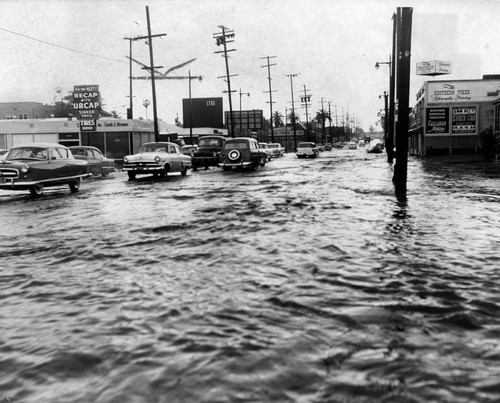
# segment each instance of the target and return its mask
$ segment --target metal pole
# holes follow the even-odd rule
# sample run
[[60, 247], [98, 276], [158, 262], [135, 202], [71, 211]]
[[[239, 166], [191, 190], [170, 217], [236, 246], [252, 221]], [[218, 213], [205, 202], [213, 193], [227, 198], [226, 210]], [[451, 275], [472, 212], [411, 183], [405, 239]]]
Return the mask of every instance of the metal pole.
[[125, 38], [129, 40], [129, 52], [130, 56], [129, 65], [129, 91], [130, 101], [129, 112], [127, 115], [127, 119], [133, 119], [133, 100], [132, 79], [132, 38]]
[[291, 87], [292, 107], [292, 120], [294, 136], [294, 143], [295, 151], [297, 148], [297, 140], [295, 112], [294, 102], [293, 87], [293, 82], [292, 80], [295, 75], [296, 77], [296, 74], [290, 74]]
[[397, 15], [393, 14], [393, 41], [392, 54], [390, 57], [391, 64], [390, 65], [390, 71], [389, 76], [390, 80], [389, 97], [389, 139], [387, 147], [390, 147], [390, 150], [386, 150], [387, 153], [388, 163], [392, 164], [394, 157], [394, 144], [395, 122], [395, 85], [396, 63], [395, 64], [396, 56], [396, 16]]

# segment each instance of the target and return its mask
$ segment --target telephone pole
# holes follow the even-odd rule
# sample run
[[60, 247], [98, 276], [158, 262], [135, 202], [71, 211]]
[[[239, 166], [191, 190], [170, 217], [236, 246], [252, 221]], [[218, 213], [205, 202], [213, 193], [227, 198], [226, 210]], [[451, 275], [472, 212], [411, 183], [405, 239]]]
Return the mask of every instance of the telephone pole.
[[124, 39], [129, 41], [129, 94], [130, 102], [129, 107], [127, 111], [127, 119], [133, 119], [133, 100], [132, 79], [132, 41], [138, 40], [135, 38], [125, 37]]
[[308, 117], [308, 106], [311, 106], [310, 101], [311, 95], [307, 94], [307, 91], [311, 91], [306, 89], [306, 85], [303, 85], [303, 90], [304, 96], [301, 97], [301, 103], [303, 104], [302, 107], [305, 107], [306, 115], [306, 140], [309, 141], [310, 133]]
[[395, 191], [396, 195], [405, 195], [407, 191], [408, 140], [409, 118], [409, 98], [410, 76], [411, 41], [412, 19], [412, 13], [413, 9], [409, 7], [397, 7], [397, 53], [396, 79], [397, 87], [396, 96], [398, 109], [396, 127], [396, 162], [394, 168], [393, 182], [395, 186]]
[[269, 91], [264, 91], [264, 94], [268, 92], [270, 97], [270, 102], [266, 102], [270, 104], [270, 113], [271, 133], [271, 142], [274, 143], [274, 139], [273, 120], [273, 116], [272, 103], [273, 105], [272, 97], [271, 80], [270, 67], [276, 65], [276, 63], [272, 64], [270, 63], [270, 59], [272, 58], [276, 58], [276, 56], [268, 56], [260, 58], [263, 59], [267, 59], [267, 65], [261, 66], [262, 68], [267, 67], [268, 71], [268, 75]]
[[218, 54], [222, 53], [222, 57], [225, 57], [226, 75], [222, 76], [216, 78], [224, 78], [228, 85], [228, 90], [227, 90], [229, 101], [230, 113], [230, 117], [231, 137], [235, 138], [234, 127], [234, 120], [232, 102], [232, 98], [231, 93], [236, 91], [231, 90], [230, 78], [228, 60], [228, 53], [237, 50], [235, 49], [227, 49], [227, 44], [235, 41], [231, 39], [235, 37], [234, 31], [226, 29], [227, 27], [220, 25], [221, 32], [212, 34], [215, 40], [216, 38], [216, 45], [218, 46], [223, 45], [223, 50], [215, 52], [214, 53]]
[[151, 75], [152, 93], [153, 115], [154, 123], [154, 127], [155, 141], [158, 142], [159, 140], [159, 133], [157, 111], [156, 93], [155, 84], [155, 69], [164, 67], [162, 66], [154, 66], [153, 50], [152, 39], [155, 37], [161, 37], [167, 34], [161, 34], [151, 35], [151, 28], [149, 12], [149, 8], [150, 7], [146, 6], [146, 10], [148, 35], [146, 36], [133, 38], [133, 40], [146, 39], [149, 46], [150, 60], [150, 66], [143, 67], [144, 69], [149, 70]]

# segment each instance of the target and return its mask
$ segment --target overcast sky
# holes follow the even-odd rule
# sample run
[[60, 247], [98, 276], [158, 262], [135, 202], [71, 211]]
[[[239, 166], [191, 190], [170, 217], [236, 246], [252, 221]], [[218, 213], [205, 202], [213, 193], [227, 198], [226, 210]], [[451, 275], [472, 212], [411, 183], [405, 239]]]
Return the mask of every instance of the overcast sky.
[[[389, 77], [388, 64], [375, 69], [376, 61], [388, 61], [392, 46], [392, 16], [399, 7], [413, 7], [411, 74], [411, 104], [426, 77], [416, 75], [416, 62], [432, 60], [452, 61], [452, 74], [435, 79], [479, 79], [484, 74], [500, 73], [500, 45], [498, 25], [500, 0], [433, 0], [403, 1], [381, 0], [158, 0], [88, 0], [84, 1], [58, 0], [2, 0], [0, 16], [0, 102], [25, 101], [52, 103], [56, 99], [72, 90], [74, 85], [99, 85], [106, 110], [115, 110], [125, 118], [129, 99], [129, 42], [123, 38], [147, 35], [146, 5], [149, 9], [152, 33], [167, 35], [154, 40], [154, 63], [162, 71], [194, 58], [194, 62], [169, 74], [203, 76], [203, 81], [191, 81], [192, 97], [224, 97], [224, 110], [229, 110], [226, 82], [218, 77], [226, 75], [225, 64], [213, 37], [223, 24], [235, 33], [229, 65], [232, 89], [233, 109], [239, 110], [241, 99], [242, 109], [263, 109], [265, 118], [269, 118], [269, 100], [266, 62], [262, 57], [273, 56], [271, 69], [274, 109], [282, 112], [291, 107], [291, 84], [287, 74], [298, 74], [293, 80], [296, 111], [304, 122], [306, 117], [299, 98], [305, 88], [311, 96], [310, 115], [315, 115], [324, 100], [325, 109], [330, 101], [332, 116], [336, 108], [339, 119], [349, 111], [365, 131], [375, 123], [383, 102], [378, 96], [388, 89]], [[177, 114], [182, 121], [182, 99], [189, 96], [188, 80], [162, 80], [156, 82], [159, 118], [173, 124]], [[147, 116], [143, 101], [152, 98], [150, 80], [134, 80], [134, 118]], [[133, 42], [133, 57], [149, 66], [149, 50], [144, 41]], [[145, 75], [145, 70], [134, 63], [133, 76]], [[148, 118], [152, 118], [152, 106], [148, 110]]]

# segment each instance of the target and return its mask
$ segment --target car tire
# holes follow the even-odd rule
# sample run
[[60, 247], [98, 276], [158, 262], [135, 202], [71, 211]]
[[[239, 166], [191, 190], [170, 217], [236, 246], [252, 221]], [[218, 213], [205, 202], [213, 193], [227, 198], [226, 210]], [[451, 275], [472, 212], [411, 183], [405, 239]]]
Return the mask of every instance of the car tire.
[[30, 193], [33, 198], [37, 198], [41, 196], [42, 196], [44, 190], [44, 186], [41, 182], [30, 187]]
[[69, 183], [69, 185], [71, 193], [74, 193], [79, 191], [80, 186], [81, 182], [81, 178], [77, 178], [76, 180]]
[[129, 170], [128, 175], [128, 177], [130, 180], [134, 180], [136, 177], [136, 173], [134, 172], [130, 172]]
[[186, 176], [188, 171], [188, 167], [183, 167], [181, 171], [181, 176]]
[[198, 169], [199, 168], [195, 165], [192, 165], [192, 169], [193, 171], [197, 171]]
[[227, 171], [231, 170], [231, 167], [227, 166], [223, 166], [223, 171]]
[[165, 168], [161, 171], [160, 172], [160, 178], [164, 178], [168, 176], [167, 175], [170, 171], [170, 167], [167, 163], [164, 167]]
[[262, 167], [264, 167], [266, 164], [266, 160], [265, 158], [261, 158], [260, 165]]

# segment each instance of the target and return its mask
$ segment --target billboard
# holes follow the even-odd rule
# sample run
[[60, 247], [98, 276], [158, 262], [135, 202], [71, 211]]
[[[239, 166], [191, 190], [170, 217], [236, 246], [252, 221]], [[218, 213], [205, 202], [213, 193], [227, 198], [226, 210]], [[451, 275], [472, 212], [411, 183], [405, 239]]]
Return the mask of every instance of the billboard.
[[101, 109], [101, 99], [98, 85], [78, 85], [74, 86], [73, 97], [73, 107], [80, 122], [80, 127], [81, 131], [95, 131], [95, 121], [99, 116], [99, 112]]
[[451, 66], [451, 61], [446, 61], [435, 60], [429, 61], [418, 62], [416, 66], [416, 75], [423, 75], [434, 76], [438, 75], [451, 74], [452, 71]]
[[452, 107], [452, 134], [476, 134], [476, 107], [472, 106], [467, 107]]
[[208, 127], [221, 129], [224, 128], [223, 119], [223, 100], [221, 96], [216, 98], [191, 98], [183, 99], [183, 127], [186, 128], [192, 127], [193, 128], [204, 128]]
[[449, 108], [444, 107], [442, 108], [426, 108], [426, 134], [449, 134]]
[[[263, 110], [253, 110], [233, 111], [234, 123], [235, 129], [237, 132], [240, 128], [245, 129], [257, 130], [263, 129]], [[226, 111], [225, 114], [225, 119], [228, 130], [231, 126], [230, 112]]]

